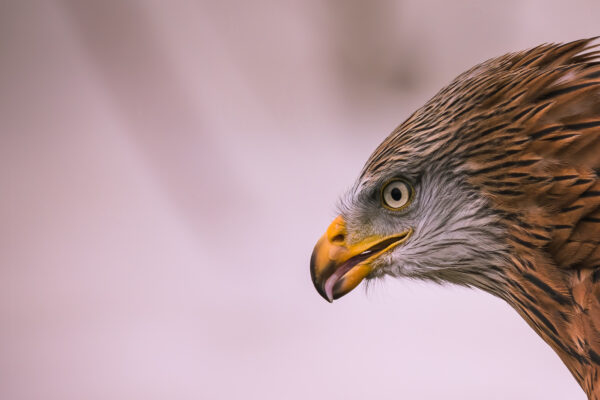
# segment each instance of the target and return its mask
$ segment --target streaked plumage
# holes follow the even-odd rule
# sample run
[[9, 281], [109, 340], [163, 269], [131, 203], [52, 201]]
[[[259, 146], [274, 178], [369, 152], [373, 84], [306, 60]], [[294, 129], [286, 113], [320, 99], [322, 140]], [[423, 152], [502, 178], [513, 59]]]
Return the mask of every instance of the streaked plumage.
[[[527, 51], [509, 54], [485, 62], [462, 74], [392, 132], [369, 158], [354, 187], [341, 201], [340, 216], [316, 246], [311, 263], [313, 282], [322, 295], [330, 300], [346, 293], [362, 280], [387, 275], [402, 276], [449, 282], [480, 288], [506, 300], [558, 354], [591, 399], [600, 399], [600, 213], [600, 57], [589, 39], [561, 45], [543, 45]], [[414, 189], [414, 198], [409, 206], [396, 212], [381, 207], [380, 189], [395, 177], [405, 179]]]

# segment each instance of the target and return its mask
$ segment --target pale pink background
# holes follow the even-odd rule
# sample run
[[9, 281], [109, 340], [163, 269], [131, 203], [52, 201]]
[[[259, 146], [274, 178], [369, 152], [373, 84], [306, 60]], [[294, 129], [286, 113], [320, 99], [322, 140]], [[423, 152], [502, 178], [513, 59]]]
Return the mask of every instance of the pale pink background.
[[359, 289], [331, 306], [318, 296], [309, 280], [308, 262], [312, 246], [334, 216], [335, 200], [353, 181], [371, 151], [400, 122], [458, 73], [483, 59], [547, 41], [564, 41], [600, 34], [600, 3], [553, 1], [295, 1], [43, 1], [2, 1], [0, 12], [0, 399], [439, 399], [585, 399], [562, 362], [506, 304], [481, 292], [406, 281], [377, 285], [367, 293]]

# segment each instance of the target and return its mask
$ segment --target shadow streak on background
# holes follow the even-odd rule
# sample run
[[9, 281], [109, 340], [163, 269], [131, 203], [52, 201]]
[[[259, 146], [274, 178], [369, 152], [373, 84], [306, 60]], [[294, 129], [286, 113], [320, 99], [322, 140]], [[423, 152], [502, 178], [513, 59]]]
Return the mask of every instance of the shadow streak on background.
[[5, 2], [0, 5], [0, 222], [0, 397], [8, 399], [222, 399], [255, 398], [315, 399], [414, 398], [424, 399], [585, 398], [557, 356], [501, 301], [479, 292], [393, 280], [373, 288], [367, 297], [360, 290], [329, 306], [314, 292], [308, 273], [308, 259], [314, 242], [333, 216], [336, 197], [350, 186], [371, 151], [400, 122], [458, 73], [486, 58], [549, 41], [565, 41], [596, 35], [600, 4], [590, 2], [577, 6], [539, 0], [496, 2], [467, 1], [315, 1], [301, 2], [181, 1], [84, 2], [67, 1]]

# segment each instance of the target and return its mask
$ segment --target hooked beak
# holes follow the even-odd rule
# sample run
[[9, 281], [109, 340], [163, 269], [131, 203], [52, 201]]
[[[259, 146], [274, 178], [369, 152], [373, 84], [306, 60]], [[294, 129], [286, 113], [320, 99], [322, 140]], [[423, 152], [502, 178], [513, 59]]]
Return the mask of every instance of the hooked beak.
[[371, 273], [373, 269], [372, 264], [378, 257], [406, 241], [412, 233], [412, 228], [400, 234], [385, 236], [370, 236], [357, 243], [350, 245], [346, 243], [347, 237], [346, 225], [343, 217], [338, 215], [330, 225], [325, 233], [319, 240], [315, 246], [311, 258], [310, 267], [313, 284], [320, 295], [330, 302], [346, 294], [356, 287], [361, 281]]

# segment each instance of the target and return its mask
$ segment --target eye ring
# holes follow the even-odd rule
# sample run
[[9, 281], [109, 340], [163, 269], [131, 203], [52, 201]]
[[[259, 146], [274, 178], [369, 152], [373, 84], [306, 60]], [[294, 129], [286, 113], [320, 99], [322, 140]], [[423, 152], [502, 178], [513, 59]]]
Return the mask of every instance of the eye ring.
[[403, 179], [396, 178], [389, 181], [381, 187], [380, 197], [383, 207], [393, 211], [398, 211], [403, 209], [409, 205], [412, 201], [414, 196], [414, 191], [411, 185]]

